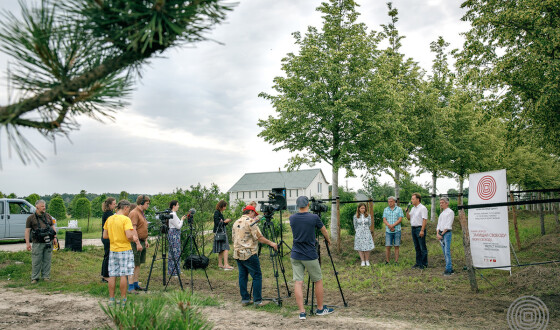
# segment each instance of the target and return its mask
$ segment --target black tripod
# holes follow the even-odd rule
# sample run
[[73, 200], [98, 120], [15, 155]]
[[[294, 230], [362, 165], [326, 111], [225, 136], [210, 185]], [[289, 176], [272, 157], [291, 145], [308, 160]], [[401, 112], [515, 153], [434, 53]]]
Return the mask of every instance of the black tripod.
[[[315, 282], [311, 282], [310, 274], [308, 278], [306, 299], [305, 300], [305, 305], [308, 305], [310, 287], [311, 289], [311, 299], [310, 310], [309, 315], [315, 315], [314, 308]], [[338, 286], [344, 305], [344, 307], [348, 307], [348, 305], [343, 294], [340, 283], [339, 279], [330, 250], [328, 242], [325, 239], [325, 245], [337, 282]], [[316, 230], [316, 241], [315, 243], [317, 251], [320, 266], [322, 264], [321, 259], [320, 247], [319, 238], [319, 232], [320, 231]], [[320, 213], [314, 212], [316, 214], [320, 217]], [[337, 307], [336, 305], [331, 307]], [[323, 308], [323, 306], [320, 307]]]
[[[278, 250], [281, 256], [282, 258], [292, 250], [290, 246], [283, 240], [283, 234], [282, 215], [282, 211], [280, 211], [279, 226], [280, 224], [280, 240], [278, 244]], [[289, 251], [284, 254], [283, 249], [284, 244], [289, 250]]]
[[[182, 232], [188, 232], [187, 237], [183, 245], [181, 252], [179, 256], [179, 263], [182, 256], [187, 246], [189, 246], [190, 266], [190, 271], [191, 279], [190, 283], [191, 289], [191, 293], [195, 292], [194, 291], [193, 274], [194, 267], [193, 266], [193, 260], [192, 256], [194, 256], [196, 251], [196, 255], [200, 260], [201, 256], [197, 243], [195, 239], [193, 227], [193, 222], [192, 216], [188, 218], [189, 228]], [[206, 271], [206, 268], [203, 268], [206, 277], [211, 291], [213, 290]], [[177, 271], [179, 281], [181, 284], [181, 274]], [[169, 283], [169, 280], [166, 287]], [[182, 283], [181, 286], [182, 289]]]
[[[280, 252], [280, 244], [278, 244], [278, 239], [274, 225], [272, 219], [273, 213], [267, 213], [264, 217], [265, 221], [262, 226], [262, 233], [264, 237], [278, 245], [279, 248], [277, 252], [271, 247], [269, 245], [269, 255], [270, 257], [274, 275], [276, 281], [277, 297], [275, 298], [263, 298], [263, 300], [270, 300], [274, 302], [279, 306], [282, 306], [282, 298], [280, 294], [279, 269], [282, 273], [282, 274], [287, 293], [287, 297], [291, 297], [291, 293], [288, 286], [286, 277], [285, 272], [285, 268], [283, 264], [282, 255]], [[262, 244], [259, 244], [258, 256], [260, 257], [261, 254]], [[253, 223], [252, 225], [257, 224], [260, 220]], [[252, 292], [252, 286], [251, 289]]]
[[[167, 269], [166, 265], [167, 257], [166, 252], [168, 249], [168, 227], [166, 224], [162, 224], [156, 241], [148, 278], [146, 284], [145, 291], [148, 291], [150, 281], [155, 261], [157, 260], [158, 251], [161, 243], [161, 260], [163, 260], [163, 284], [167, 289], [166, 280], [166, 273]], [[177, 275], [179, 272], [179, 267], [177, 263], [175, 266]], [[183, 288], [182, 283], [179, 277], [179, 282], [182, 290]], [[172, 254], [172, 260], [176, 260]]]

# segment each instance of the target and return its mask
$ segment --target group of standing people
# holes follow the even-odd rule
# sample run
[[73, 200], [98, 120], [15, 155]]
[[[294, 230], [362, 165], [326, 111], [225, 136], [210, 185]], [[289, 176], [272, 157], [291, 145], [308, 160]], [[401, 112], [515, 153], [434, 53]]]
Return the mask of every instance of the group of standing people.
[[[421, 202], [421, 194], [415, 193], [411, 196], [411, 201], [406, 210], [406, 217], [410, 221], [411, 229], [411, 234], [416, 254], [415, 263], [411, 268], [420, 269], [428, 268], [428, 250], [426, 244], [427, 223], [428, 213], [427, 209]], [[388, 205], [383, 212], [383, 221], [385, 225], [385, 264], [390, 264], [390, 251], [393, 246], [395, 249], [395, 263], [398, 263], [399, 255], [399, 248], [401, 244], [401, 224], [404, 217], [403, 210], [396, 205], [397, 199], [392, 196], [388, 198]], [[361, 266], [370, 266], [369, 259], [369, 252], [374, 249], [373, 238], [370, 229], [372, 222], [365, 203], [360, 203], [353, 218], [353, 222], [356, 233], [355, 236], [354, 249], [358, 251], [361, 261]], [[441, 245], [445, 261], [445, 270], [443, 274], [447, 276], [454, 273], [452, 266], [450, 247], [452, 235], [452, 227], [454, 219], [454, 213], [449, 207], [449, 199], [445, 197], [440, 197], [440, 207], [441, 211], [438, 220], [436, 232], [436, 236]]]

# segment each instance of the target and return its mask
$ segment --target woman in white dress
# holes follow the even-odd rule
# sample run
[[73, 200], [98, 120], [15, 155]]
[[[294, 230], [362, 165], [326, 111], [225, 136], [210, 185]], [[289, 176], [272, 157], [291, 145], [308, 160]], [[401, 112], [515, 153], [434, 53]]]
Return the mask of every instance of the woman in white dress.
[[353, 222], [355, 230], [355, 236], [354, 249], [358, 251], [361, 261], [361, 266], [370, 266], [369, 259], [370, 251], [374, 249], [374, 244], [372, 236], [370, 231], [370, 227], [372, 223], [371, 217], [368, 213], [366, 204], [361, 202], [358, 206], [357, 211], [353, 218]]

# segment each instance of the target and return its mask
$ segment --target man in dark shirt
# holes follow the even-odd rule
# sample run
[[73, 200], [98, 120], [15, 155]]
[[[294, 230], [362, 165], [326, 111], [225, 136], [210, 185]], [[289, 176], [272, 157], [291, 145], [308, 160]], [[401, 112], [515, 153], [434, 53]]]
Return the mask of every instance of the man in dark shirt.
[[315, 229], [320, 230], [328, 244], [330, 244], [328, 233], [319, 216], [315, 214], [309, 213], [309, 199], [305, 196], [299, 196], [296, 201], [296, 205], [299, 209], [299, 212], [290, 216], [289, 220], [293, 235], [293, 244], [291, 254], [291, 260], [293, 271], [293, 277], [295, 284], [294, 290], [300, 314], [299, 319], [306, 319], [306, 315], [303, 302], [303, 292], [304, 270], [307, 269], [312, 282], [314, 282], [318, 308], [316, 312], [317, 315], [326, 315], [335, 311], [331, 308], [327, 308], [323, 303], [324, 289], [323, 291], [322, 275], [316, 247]]
[[[35, 204], [36, 212], [27, 218], [26, 223], [25, 238], [27, 250], [32, 252], [32, 272], [31, 279], [33, 284], [37, 283], [40, 278], [41, 273], [43, 280], [48, 281], [50, 280], [51, 261], [53, 242], [56, 242], [56, 230], [55, 230], [52, 218], [46, 211], [45, 200], [38, 200]], [[46, 237], [34, 234], [40, 232], [40, 229], [47, 229], [48, 227], [52, 228], [51, 234]], [[30, 237], [32, 242], [32, 246], [30, 243]]]

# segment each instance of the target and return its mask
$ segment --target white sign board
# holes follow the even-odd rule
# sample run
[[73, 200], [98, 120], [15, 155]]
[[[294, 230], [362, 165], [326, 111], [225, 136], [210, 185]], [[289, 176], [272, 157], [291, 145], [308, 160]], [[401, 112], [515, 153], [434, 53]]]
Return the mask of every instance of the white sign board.
[[[507, 266], [511, 265], [508, 217], [508, 213], [507, 206], [468, 209], [468, 223], [473, 264], [476, 267], [490, 267]], [[469, 177], [469, 197], [468, 204], [471, 205], [501, 203], [507, 202], [507, 192], [506, 169], [502, 170], [471, 174]], [[503, 267], [498, 269], [510, 270], [510, 267]]]

